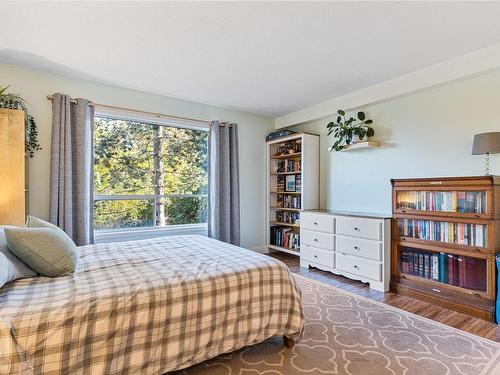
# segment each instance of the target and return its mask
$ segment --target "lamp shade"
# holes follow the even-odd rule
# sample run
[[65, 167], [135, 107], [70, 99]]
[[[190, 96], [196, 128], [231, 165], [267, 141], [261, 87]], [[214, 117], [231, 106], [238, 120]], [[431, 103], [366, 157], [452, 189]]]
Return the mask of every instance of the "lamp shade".
[[477, 134], [474, 137], [472, 152], [473, 155], [477, 155], [491, 153], [500, 153], [500, 132], [490, 132]]

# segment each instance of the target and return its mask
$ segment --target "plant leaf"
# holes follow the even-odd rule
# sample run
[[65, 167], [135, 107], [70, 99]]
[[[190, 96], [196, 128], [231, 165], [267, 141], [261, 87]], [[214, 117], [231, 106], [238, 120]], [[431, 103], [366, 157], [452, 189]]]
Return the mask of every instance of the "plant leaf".
[[344, 116], [345, 116], [345, 112], [342, 110], [340, 109], [337, 111], [339, 115]]
[[366, 131], [366, 135], [369, 137], [372, 137], [374, 134], [374, 129], [370, 127], [367, 127]]
[[367, 120], [363, 122], [366, 124], [370, 124], [374, 122], [370, 119]]
[[0, 96], [4, 95], [4, 94], [6, 91], [10, 86], [9, 84], [8, 86], [4, 87], [0, 87]]
[[363, 121], [365, 118], [365, 113], [361, 111], [357, 113], [357, 116], [359, 120]]
[[341, 116], [338, 116], [337, 119], [337, 123], [340, 123], [341, 121]]

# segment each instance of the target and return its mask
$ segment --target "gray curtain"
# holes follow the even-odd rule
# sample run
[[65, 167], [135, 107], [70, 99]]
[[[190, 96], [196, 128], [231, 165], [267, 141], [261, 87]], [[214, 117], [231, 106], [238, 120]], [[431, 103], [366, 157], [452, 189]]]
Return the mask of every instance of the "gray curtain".
[[238, 139], [238, 124], [220, 123], [214, 120], [211, 125], [208, 144], [209, 152], [208, 158], [209, 186], [208, 191], [209, 195], [208, 204], [208, 236], [219, 240], [236, 245], [240, 245], [240, 219], [239, 176]]
[[77, 99], [77, 103], [72, 103], [70, 96], [59, 94], [54, 94], [52, 108], [53, 112], [51, 150], [50, 187], [50, 221], [64, 230], [74, 241], [79, 246], [90, 244], [94, 243], [93, 226], [93, 135], [94, 107], [89, 105], [89, 101], [84, 99]]

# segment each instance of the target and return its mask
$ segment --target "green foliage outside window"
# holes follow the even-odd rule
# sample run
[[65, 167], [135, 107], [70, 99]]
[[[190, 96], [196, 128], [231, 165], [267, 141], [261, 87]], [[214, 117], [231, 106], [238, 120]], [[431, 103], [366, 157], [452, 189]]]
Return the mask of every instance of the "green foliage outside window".
[[[96, 197], [104, 195], [138, 195], [142, 196], [163, 195], [206, 195], [208, 186], [207, 167], [207, 148], [208, 132], [204, 131], [169, 127], [105, 118], [95, 118], [94, 187]], [[94, 208], [95, 229], [125, 228], [200, 223], [207, 222], [207, 197], [179, 197], [175, 196], [154, 200], [152, 196], [139, 199], [115, 200], [96, 200]]]

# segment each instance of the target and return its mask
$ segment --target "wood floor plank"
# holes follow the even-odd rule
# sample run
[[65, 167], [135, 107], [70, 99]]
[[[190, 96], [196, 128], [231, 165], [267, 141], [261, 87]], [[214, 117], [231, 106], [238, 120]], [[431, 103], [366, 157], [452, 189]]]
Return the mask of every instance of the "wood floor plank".
[[500, 342], [500, 326], [492, 323], [437, 306], [409, 297], [398, 295], [392, 292], [384, 293], [370, 289], [368, 285], [360, 282], [351, 280], [347, 278], [313, 268], [301, 268], [299, 264], [299, 258], [296, 256], [278, 252], [269, 253], [269, 255], [285, 263], [290, 269], [293, 272], [309, 278], [329, 284], [342, 289], [389, 305], [430, 319], [443, 324], [495, 341]]

